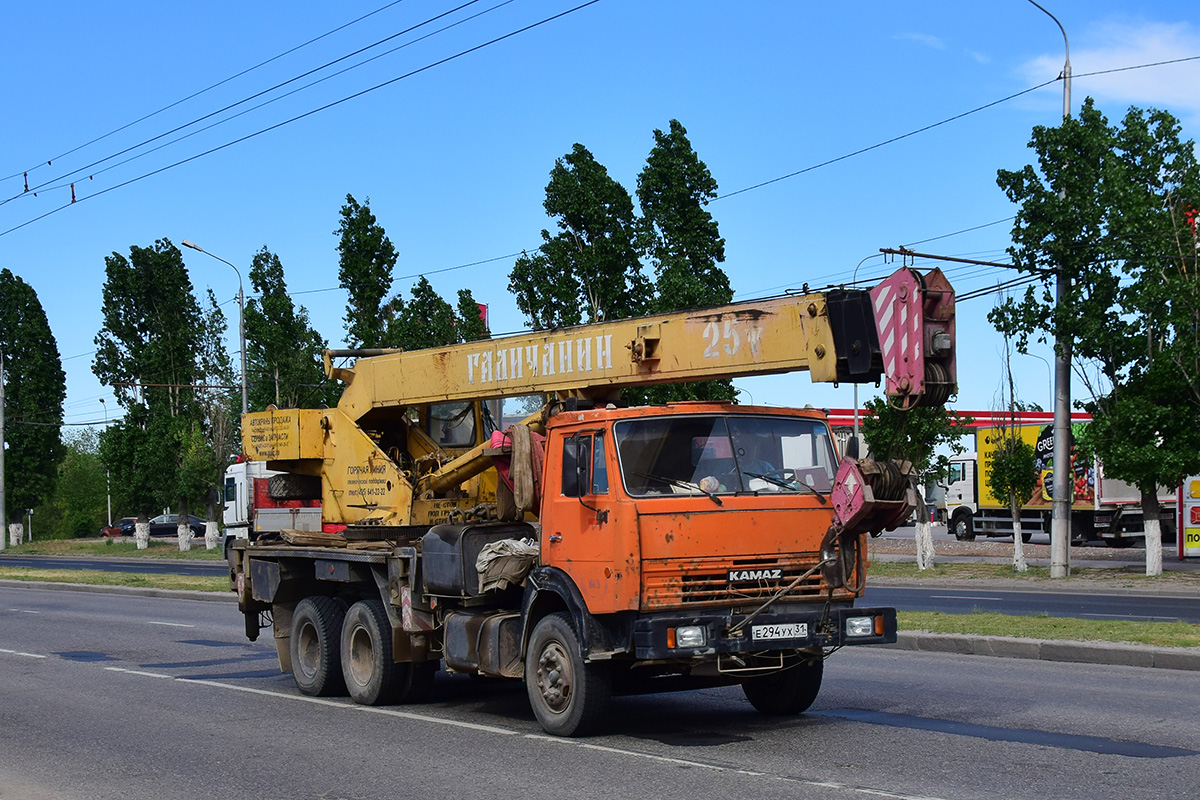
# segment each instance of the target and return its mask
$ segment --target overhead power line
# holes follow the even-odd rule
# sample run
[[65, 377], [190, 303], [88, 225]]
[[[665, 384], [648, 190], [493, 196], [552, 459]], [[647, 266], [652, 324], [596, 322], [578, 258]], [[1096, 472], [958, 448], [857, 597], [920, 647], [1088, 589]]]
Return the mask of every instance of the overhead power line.
[[[235, 102], [86, 165], [69, 171], [1, 201], [0, 205], [37, 193], [66, 187], [70, 185], [69, 179], [80, 180], [98, 175], [227, 122], [368, 63], [429, 37], [422, 37], [289, 92], [148, 150], [97, 171], [89, 172], [95, 167], [184, 130], [344, 61], [414, 31], [476, 3], [481, 0], [469, 0], [463, 4], [338, 58], [274, 85]], [[431, 36], [480, 16], [477, 14], [434, 32]], [[507, 4], [513, 0], [507, 0], [482, 13], [486, 13]], [[54, 181], [69, 181], [52, 186]]]
[[394, 0], [385, 5], [309, 40], [293, 47], [176, 101], [62, 153], [47, 159], [19, 172], [0, 178], [1, 182], [19, 177], [88, 147], [208, 92], [345, 29], [398, 4], [404, 0]]
[[471, 47], [370, 87], [202, 152], [180, 160], [83, 197], [74, 198], [69, 202], [1, 232], [0, 236], [4, 236], [63, 210], [77, 203], [92, 199], [220, 151], [330, 109], [481, 50], [550, 23], [596, 4], [602, 0], [589, 0], [579, 5]]

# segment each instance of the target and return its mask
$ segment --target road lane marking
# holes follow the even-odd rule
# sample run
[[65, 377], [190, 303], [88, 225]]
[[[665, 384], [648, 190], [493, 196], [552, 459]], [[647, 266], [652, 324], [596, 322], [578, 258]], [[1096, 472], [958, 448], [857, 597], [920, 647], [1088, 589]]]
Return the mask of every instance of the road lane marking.
[[13, 650], [5, 649], [0, 649], [0, 653], [14, 655], [23, 657], [43, 659], [47, 658], [48, 656], [41, 654], [36, 654]]
[[161, 621], [147, 621], [147, 624], [165, 626], [185, 628], [192, 628], [196, 627], [195, 625]]
[[427, 722], [465, 728], [503, 735], [518, 735], [518, 731], [498, 727], [417, 713], [379, 707], [354, 705], [350, 708], [356, 708], [362, 711], [387, 715]]
[[212, 680], [188, 678], [175, 678], [178, 682], [210, 686], [283, 699], [296, 700], [321, 705], [343, 708], [351, 708], [350, 704], [345, 701], [335, 701], [318, 698], [235, 685]]
[[1002, 602], [1005, 598], [994, 597], [972, 596], [948, 595], [930, 595], [930, 599], [944, 599], [967, 600], [979, 600], [995, 602]]
[[116, 667], [105, 667], [106, 670], [116, 672], [146, 677], [157, 678], [172, 678], [173, 676], [166, 674]]
[[26, 609], [14, 608], [10, 608], [9, 611], [12, 612], [32, 614], [40, 614], [40, 611]]
[[[896, 800], [943, 800], [938, 797], [908, 794], [891, 790], [857, 786], [835, 782], [811, 780], [790, 776], [774, 774], [691, 760], [675, 758], [652, 753], [596, 744], [581, 740], [526, 733], [522, 738], [549, 744], [577, 747], [583, 749], [677, 765], [814, 787], [830, 788], [854, 794], [892, 798]], [[207, 686], [288, 700], [297, 700], [313, 704], [362, 711], [463, 728], [506, 736], [521, 735], [520, 731], [389, 708], [357, 705], [350, 701], [336, 701], [203, 679], [175, 678], [177, 682]]]

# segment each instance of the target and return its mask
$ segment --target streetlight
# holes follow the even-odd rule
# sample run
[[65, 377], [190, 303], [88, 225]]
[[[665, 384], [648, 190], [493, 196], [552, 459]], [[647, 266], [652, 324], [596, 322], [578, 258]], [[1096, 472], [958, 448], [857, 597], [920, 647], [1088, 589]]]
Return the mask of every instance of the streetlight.
[[[1072, 344], [1070, 340], [1056, 337], [1055, 382], [1053, 434], [1053, 460], [1054, 468], [1052, 492], [1051, 578], [1064, 578], [1070, 574], [1070, 497], [1072, 491], [1070, 461], [1070, 392]], [[1059, 20], [1035, 0], [1028, 0], [1056, 23], [1063, 35], [1066, 57], [1061, 77], [1064, 81], [1063, 108], [1064, 124], [1070, 117], [1071, 67], [1069, 57], [1069, 44], [1065, 29]], [[1069, 279], [1060, 265], [1056, 279], [1056, 304], [1061, 305], [1066, 298], [1069, 288]]]
[[1048, 361], [1044, 357], [1031, 353], [1024, 353], [1026, 356], [1038, 359], [1046, 366], [1048, 373], [1048, 386], [1050, 391], [1051, 407], [1053, 409], [1054, 395], [1054, 386], [1052, 369]]
[[181, 242], [184, 246], [205, 254], [233, 268], [238, 277], [239, 285], [238, 301], [239, 305], [239, 329], [241, 364], [241, 389], [242, 411], [243, 415], [248, 412], [247, 395], [246, 363], [246, 350], [244, 328], [244, 297], [242, 280], [240, 272], [234, 264], [207, 251], [191, 241], [185, 239]]
[[[108, 525], [111, 529], [112, 524], [111, 505], [111, 492], [110, 469], [106, 462], [106, 497], [107, 503]], [[102, 396], [99, 400], [104, 410], [105, 420], [105, 430], [107, 430], [108, 421], [107, 418], [107, 408], [105, 400]]]

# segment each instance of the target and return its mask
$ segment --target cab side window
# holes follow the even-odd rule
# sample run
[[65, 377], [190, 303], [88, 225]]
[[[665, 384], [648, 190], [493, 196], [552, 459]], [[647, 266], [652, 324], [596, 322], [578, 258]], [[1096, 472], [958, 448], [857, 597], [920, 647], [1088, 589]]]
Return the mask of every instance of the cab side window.
[[562, 495], [569, 497], [578, 497], [588, 494], [607, 494], [609, 486], [605, 456], [605, 443], [603, 432], [592, 434], [575, 434], [563, 442], [562, 475]]

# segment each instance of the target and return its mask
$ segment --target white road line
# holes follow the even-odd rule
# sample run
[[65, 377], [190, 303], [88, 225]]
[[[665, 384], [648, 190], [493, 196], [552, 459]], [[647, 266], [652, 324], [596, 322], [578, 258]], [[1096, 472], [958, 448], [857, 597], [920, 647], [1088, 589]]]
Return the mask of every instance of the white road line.
[[363, 706], [356, 705], [351, 707], [367, 712], [376, 713], [433, 723], [459, 727], [503, 735], [518, 735], [517, 731], [491, 726], [451, 719], [381, 707]]
[[147, 621], [147, 624], [165, 626], [185, 628], [192, 628], [196, 627], [195, 625], [161, 621]]
[[40, 654], [27, 653], [25, 652], [6, 649], [0, 649], [0, 653], [15, 655], [23, 657], [43, 659], [47, 658], [48, 656]]
[[33, 614], [40, 614], [41, 612], [34, 610], [14, 608], [10, 608], [9, 611], [11, 612]]
[[993, 597], [973, 596], [945, 595], [931, 595], [929, 599], [945, 599], [968, 600], [977, 600], [995, 602], [1002, 602], [1004, 598]]
[[[612, 754], [695, 768], [822, 788], [831, 788], [855, 794], [892, 798], [896, 800], [941, 800], [940, 798], [905, 794], [888, 790], [822, 781], [808, 780], [787, 776], [748, 770], [591, 743], [583, 740], [554, 737], [543, 734], [523, 734], [526, 739], [553, 745], [570, 746]], [[351, 710], [356, 710], [457, 727], [506, 736], [521, 735], [519, 731], [494, 726], [472, 723], [390, 708], [361, 706], [348, 701], [335, 701], [295, 694], [235, 685], [219, 681], [187, 678], [175, 678], [179, 682], [214, 687], [281, 699], [293, 700]]]
[[105, 667], [106, 670], [116, 672], [146, 677], [157, 678], [172, 678], [173, 676], [166, 674], [156, 673], [117, 667]]
[[348, 701], [334, 701], [306, 696], [240, 686], [211, 680], [184, 678], [175, 678], [179, 682], [210, 686], [283, 699], [302, 701], [314, 704], [343, 708], [353, 708]]

